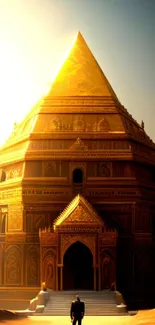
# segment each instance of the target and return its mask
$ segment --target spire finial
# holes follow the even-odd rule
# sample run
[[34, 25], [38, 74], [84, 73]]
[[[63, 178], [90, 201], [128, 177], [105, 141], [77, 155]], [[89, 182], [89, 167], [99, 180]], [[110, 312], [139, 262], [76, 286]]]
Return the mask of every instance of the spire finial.
[[144, 128], [144, 121], [142, 119], [141, 126], [143, 130]]

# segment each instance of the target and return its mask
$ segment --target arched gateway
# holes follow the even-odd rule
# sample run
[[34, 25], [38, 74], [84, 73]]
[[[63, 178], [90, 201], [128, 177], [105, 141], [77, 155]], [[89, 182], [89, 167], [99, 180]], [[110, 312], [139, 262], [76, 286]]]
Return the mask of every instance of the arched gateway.
[[116, 242], [117, 234], [115, 230], [105, 228], [103, 221], [85, 198], [78, 194], [74, 199], [55, 221], [53, 229], [40, 229], [41, 263], [41, 281], [46, 283], [49, 288], [55, 290], [69, 290], [73, 289], [94, 290], [98, 290], [110, 288], [111, 284], [115, 281], [115, 260]]
[[64, 255], [63, 264], [63, 289], [66, 290], [71, 290], [75, 289], [82, 290], [93, 290], [94, 285], [93, 284], [93, 256], [89, 248], [84, 244], [79, 241], [77, 241], [68, 248]]

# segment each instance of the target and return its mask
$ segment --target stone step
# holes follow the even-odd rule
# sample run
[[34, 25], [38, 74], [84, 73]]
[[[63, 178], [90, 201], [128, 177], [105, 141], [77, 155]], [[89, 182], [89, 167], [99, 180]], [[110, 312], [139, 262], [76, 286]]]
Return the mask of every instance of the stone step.
[[[104, 290], [106, 291], [79, 291], [78, 293], [82, 301], [86, 302], [85, 303], [86, 310], [85, 315], [89, 316], [100, 315], [100, 316], [105, 315], [118, 315], [117, 307], [116, 302], [116, 296], [115, 292], [111, 292], [108, 290]], [[49, 300], [43, 312], [43, 314], [48, 316], [50, 315], [65, 316], [70, 315], [70, 309], [71, 301], [74, 300], [77, 293], [77, 291], [62, 291], [56, 292], [51, 291]]]

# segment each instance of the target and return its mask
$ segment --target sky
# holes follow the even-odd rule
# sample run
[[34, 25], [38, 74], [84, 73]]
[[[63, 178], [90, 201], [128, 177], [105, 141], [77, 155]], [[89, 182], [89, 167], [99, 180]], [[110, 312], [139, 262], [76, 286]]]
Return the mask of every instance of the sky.
[[15, 123], [20, 122], [33, 106], [47, 91], [57, 70], [63, 60], [64, 54], [78, 31], [80, 31], [97, 60], [121, 102], [138, 122], [144, 121], [147, 134], [155, 141], [155, 0], [32, 0], [0, 0], [0, 114], [1, 118], [0, 137], [0, 146], [4, 143], [12, 131]]

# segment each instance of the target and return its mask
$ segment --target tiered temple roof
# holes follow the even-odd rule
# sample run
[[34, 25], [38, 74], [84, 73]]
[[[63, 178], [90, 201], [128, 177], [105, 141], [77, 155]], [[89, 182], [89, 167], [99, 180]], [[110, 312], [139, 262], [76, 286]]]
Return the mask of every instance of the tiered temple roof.
[[[117, 140], [122, 139], [134, 141], [152, 149], [154, 155], [155, 145], [146, 133], [143, 126], [139, 125], [121, 104], [110, 84], [94, 57], [80, 32], [79, 31], [68, 56], [57, 75], [47, 95], [42, 98], [31, 110], [22, 122], [16, 125], [11, 135], [1, 149], [1, 159], [0, 163], [5, 163], [15, 159], [15, 152], [18, 157], [24, 157], [25, 153], [30, 149], [29, 141], [33, 139], [52, 139], [56, 138], [56, 134], [65, 134], [66, 137], [74, 131], [73, 119], [68, 127], [64, 123], [64, 114], [79, 114], [86, 113], [97, 114], [102, 113], [104, 117], [101, 122], [101, 127], [93, 125], [88, 125], [85, 131], [90, 134], [99, 134], [103, 133], [104, 138]], [[53, 120], [54, 114], [62, 114], [62, 120], [59, 122], [55, 116]], [[79, 133], [73, 142], [79, 137]]]

